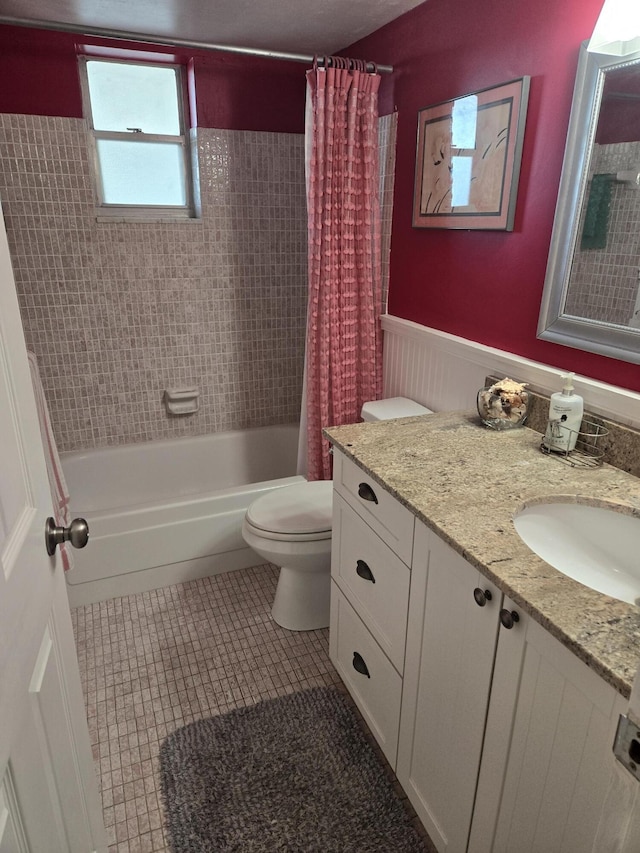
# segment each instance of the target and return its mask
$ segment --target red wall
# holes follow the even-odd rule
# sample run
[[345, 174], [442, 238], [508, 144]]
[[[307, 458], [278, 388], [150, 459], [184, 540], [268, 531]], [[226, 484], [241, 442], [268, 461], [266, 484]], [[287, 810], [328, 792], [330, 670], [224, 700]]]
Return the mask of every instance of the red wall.
[[[580, 44], [590, 36], [603, 0], [473, 0], [430, 0], [350, 48], [350, 55], [395, 66], [393, 78], [384, 78], [380, 112], [398, 110], [398, 141], [392, 242], [389, 311], [394, 315], [616, 385], [640, 392], [640, 366], [537, 340], [536, 332]], [[532, 77], [514, 232], [496, 232], [413, 229], [411, 223], [417, 120], [419, 108], [526, 75]]]
[[[304, 129], [305, 65], [229, 54], [180, 50], [175, 52], [176, 60], [185, 62], [193, 57], [197, 109], [198, 126], [228, 129], [302, 133]], [[15, 113], [54, 116], [83, 117], [78, 73], [76, 45], [110, 45], [121, 50], [132, 45], [127, 43], [86, 38], [69, 34], [0, 25], [0, 78], [5, 82], [0, 89], [0, 113]]]
[[[603, 0], [457, 0], [429, 0], [352, 48], [350, 54], [395, 66], [395, 75], [382, 79], [381, 112], [399, 111], [399, 126], [391, 264], [390, 312], [398, 316], [640, 392], [640, 367], [537, 340], [536, 329], [563, 155], [579, 46], [590, 35]], [[532, 78], [514, 232], [415, 230], [411, 225], [417, 111], [425, 106], [525, 75]], [[301, 133], [304, 122], [304, 65], [200, 52], [194, 55], [199, 126]], [[81, 117], [74, 36], [0, 26], [0, 111]]]

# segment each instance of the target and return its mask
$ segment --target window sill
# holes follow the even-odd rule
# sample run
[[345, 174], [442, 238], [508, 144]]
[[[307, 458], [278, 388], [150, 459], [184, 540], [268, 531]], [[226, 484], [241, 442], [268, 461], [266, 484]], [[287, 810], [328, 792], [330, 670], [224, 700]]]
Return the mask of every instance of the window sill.
[[122, 214], [112, 215], [98, 213], [95, 217], [95, 221], [100, 224], [155, 224], [202, 223], [202, 217], [196, 216], [189, 216], [176, 214], [160, 215], [156, 214], [136, 215], [131, 214], [127, 215]]

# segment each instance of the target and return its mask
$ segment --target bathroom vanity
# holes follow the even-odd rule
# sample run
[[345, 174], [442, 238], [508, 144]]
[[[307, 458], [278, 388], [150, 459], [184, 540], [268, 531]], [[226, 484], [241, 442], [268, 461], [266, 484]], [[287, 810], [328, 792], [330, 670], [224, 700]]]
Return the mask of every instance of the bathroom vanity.
[[602, 595], [562, 575], [528, 549], [517, 534], [511, 518], [526, 504], [541, 498], [616, 502], [640, 511], [640, 480], [611, 467], [575, 469], [539, 452], [540, 434], [526, 428], [498, 433], [481, 426], [477, 418], [464, 413], [445, 413], [424, 417], [332, 428], [325, 432], [334, 445], [334, 503], [330, 653], [332, 659], [437, 848], [448, 853], [504, 851], [570, 853], [640, 850], [640, 784], [615, 760], [612, 750], [619, 714], [626, 712], [632, 680], [640, 662], [640, 617], [636, 607]]

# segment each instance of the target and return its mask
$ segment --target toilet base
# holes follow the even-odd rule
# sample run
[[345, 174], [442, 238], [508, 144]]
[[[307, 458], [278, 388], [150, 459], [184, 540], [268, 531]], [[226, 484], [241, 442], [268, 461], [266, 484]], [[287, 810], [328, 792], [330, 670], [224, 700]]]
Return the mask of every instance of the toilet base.
[[328, 627], [330, 619], [330, 571], [307, 571], [281, 566], [280, 573], [273, 605], [271, 611], [274, 621], [283, 628], [296, 631], [315, 630]]

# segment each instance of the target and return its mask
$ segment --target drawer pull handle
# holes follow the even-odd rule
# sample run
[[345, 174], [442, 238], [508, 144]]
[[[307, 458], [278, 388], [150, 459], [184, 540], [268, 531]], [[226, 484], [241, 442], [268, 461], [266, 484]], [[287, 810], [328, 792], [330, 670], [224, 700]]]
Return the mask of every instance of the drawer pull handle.
[[358, 491], [359, 496], [364, 500], [366, 500], [378, 504], [378, 500], [376, 495], [374, 491], [370, 485], [363, 482], [359, 484]]
[[500, 619], [501, 623], [505, 629], [512, 629], [515, 623], [519, 622], [520, 618], [516, 610], [510, 611], [506, 609], [502, 609], [500, 612]]
[[375, 584], [375, 579], [371, 570], [367, 563], [359, 559], [357, 562], [356, 573], [362, 578]]
[[364, 660], [360, 654], [354, 651], [353, 656], [353, 660], [352, 664], [355, 670], [368, 678], [370, 678], [369, 670]]
[[488, 589], [484, 590], [484, 591], [480, 588], [475, 588], [473, 593], [475, 601], [480, 607], [484, 607], [488, 601], [492, 601], [492, 592]]

